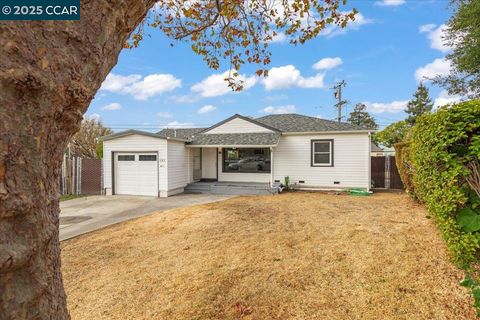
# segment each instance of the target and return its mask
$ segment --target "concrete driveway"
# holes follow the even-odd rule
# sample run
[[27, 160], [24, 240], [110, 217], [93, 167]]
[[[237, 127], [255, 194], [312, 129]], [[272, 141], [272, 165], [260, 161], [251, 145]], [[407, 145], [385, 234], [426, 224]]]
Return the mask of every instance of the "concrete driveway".
[[65, 201], [60, 203], [61, 212], [60, 215], [60, 239], [61, 241], [114, 224], [151, 213], [163, 211], [175, 208], [226, 200], [234, 196], [228, 195], [196, 194], [181, 194], [166, 198], [160, 198], [133, 196], [91, 196], [83, 198]]

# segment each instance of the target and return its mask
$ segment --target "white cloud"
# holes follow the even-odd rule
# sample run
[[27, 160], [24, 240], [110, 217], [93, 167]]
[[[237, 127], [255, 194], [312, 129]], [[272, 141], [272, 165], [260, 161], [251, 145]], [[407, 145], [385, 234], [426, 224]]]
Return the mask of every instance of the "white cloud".
[[100, 89], [101, 90], [108, 91], [116, 93], [129, 94], [138, 100], [146, 100], [151, 97], [162, 93], [172, 91], [177, 88], [181, 87], [181, 80], [170, 74], [153, 74], [146, 76], [142, 79], [140, 75], [135, 74], [126, 76], [118, 75], [112, 73], [107, 76]]
[[287, 65], [285, 66], [277, 67], [273, 67], [269, 72], [269, 76], [262, 81], [264, 86], [267, 91], [276, 89], [280, 89], [293, 87], [308, 88], [324, 88], [324, 74], [319, 73], [314, 76], [310, 77], [303, 77], [300, 72], [295, 66], [291, 65]]
[[158, 112], [157, 115], [162, 118], [171, 118], [174, 116], [169, 112]]
[[339, 57], [332, 58], [328, 57], [320, 60], [313, 65], [312, 68], [316, 70], [325, 70], [334, 68], [342, 64], [343, 62], [341, 58]]
[[296, 106], [294, 105], [287, 105], [283, 106], [270, 106], [263, 108], [265, 109], [260, 110], [260, 112], [270, 114], [280, 114], [295, 113], [296, 111]]
[[424, 24], [426, 25], [421, 25], [419, 28], [419, 32], [422, 33], [428, 33], [435, 29], [436, 27], [436, 25], [434, 24]]
[[88, 117], [86, 118], [97, 120], [97, 121], [101, 119], [101, 118], [100, 114], [96, 113], [94, 113], [85, 117]]
[[197, 113], [200, 114], [205, 114], [213, 111], [216, 110], [216, 107], [212, 105], [206, 105], [204, 106], [199, 109], [198, 109]]
[[[367, 18], [360, 13], [357, 13], [354, 21], [350, 21], [345, 28], [342, 28], [338, 26], [332, 25], [329, 26], [320, 32], [321, 37], [322, 36], [326, 36], [328, 38], [334, 37], [339, 35], [343, 35], [347, 33], [348, 31], [352, 30], [356, 30], [360, 29], [360, 27], [364, 25], [373, 23], [373, 20]], [[341, 13], [345, 14], [348, 12], [343, 12]]]
[[199, 97], [192, 94], [188, 94], [186, 95], [173, 96], [169, 97], [169, 99], [176, 103], [185, 104], [197, 102], [200, 98]]
[[287, 35], [283, 32], [276, 32], [278, 33], [274, 36], [273, 36], [271, 41], [269, 42], [272, 43], [286, 43], [289, 39]]
[[381, 0], [383, 1], [379, 1], [375, 2], [375, 5], [384, 6], [398, 6], [402, 5], [406, 3], [406, 0]]
[[139, 81], [142, 78], [141, 75], [135, 74], [130, 75], [126, 76], [118, 75], [111, 73], [106, 77], [106, 78], [102, 84], [100, 90], [103, 90], [112, 92], [119, 93], [123, 92], [125, 88], [134, 83]]
[[[221, 96], [233, 92], [231, 88], [228, 86], [228, 82], [224, 80], [229, 77], [229, 71], [225, 71], [224, 73], [220, 74], [213, 74], [192, 86], [191, 91], [199, 93], [203, 97], [210, 97]], [[236, 79], [243, 81], [243, 90], [247, 90], [254, 86], [257, 82], [257, 76], [252, 76], [248, 77], [244, 75], [239, 75]]]
[[101, 108], [103, 110], [113, 111], [114, 110], [120, 110], [122, 107], [120, 103], [111, 103], [106, 105]]
[[181, 81], [170, 74], [153, 74], [147, 76], [141, 81], [135, 83], [130, 86], [127, 90], [127, 92], [133, 95], [135, 99], [142, 100], [146, 100], [150, 97], [162, 93], [172, 91], [177, 88], [181, 87]]
[[460, 102], [462, 99], [462, 97], [458, 95], [449, 95], [447, 91], [448, 90], [442, 90], [434, 101], [434, 107], [437, 108], [439, 107], [447, 104]]
[[401, 101], [395, 101], [387, 103], [377, 103], [363, 102], [367, 107], [368, 111], [372, 112], [373, 113], [384, 113], [382, 112], [397, 113], [403, 111], [406, 107], [409, 101], [408, 100], [405, 100]]
[[422, 67], [418, 68], [415, 72], [415, 79], [419, 82], [431, 79], [437, 76], [443, 76], [448, 75], [451, 67], [450, 61], [443, 59], [439, 58], [428, 64]]
[[186, 122], [182, 123], [177, 121], [173, 121], [171, 122], [170, 122], [164, 127], [169, 128], [190, 128], [194, 127], [194, 124], [190, 122]]
[[443, 24], [437, 27], [435, 24], [426, 24], [428, 25], [423, 25], [419, 27], [419, 33], [426, 33], [428, 38], [430, 41], [430, 47], [445, 53], [451, 50], [452, 48], [446, 44], [444, 38], [446, 34], [447, 26]]

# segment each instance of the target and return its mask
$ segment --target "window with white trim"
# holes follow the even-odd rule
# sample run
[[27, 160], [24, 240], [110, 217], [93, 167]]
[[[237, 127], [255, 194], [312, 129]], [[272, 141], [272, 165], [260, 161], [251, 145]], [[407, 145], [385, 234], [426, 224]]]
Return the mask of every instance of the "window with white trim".
[[333, 140], [311, 140], [311, 166], [333, 166]]

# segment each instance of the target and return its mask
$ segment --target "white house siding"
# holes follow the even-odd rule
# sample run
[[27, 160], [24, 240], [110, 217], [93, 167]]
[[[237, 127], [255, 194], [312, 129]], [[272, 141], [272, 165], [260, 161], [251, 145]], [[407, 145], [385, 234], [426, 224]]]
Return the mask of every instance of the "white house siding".
[[237, 133], [250, 133], [269, 132], [273, 131], [262, 126], [257, 125], [251, 122], [244, 120], [240, 118], [235, 118], [225, 123], [206, 132], [202, 132], [205, 134], [214, 134]]
[[140, 135], [130, 135], [127, 136], [105, 141], [103, 143], [103, 169], [104, 187], [107, 194], [111, 194], [112, 190], [112, 152], [158, 152], [159, 174], [159, 190], [167, 190], [167, 167], [166, 163], [167, 155], [167, 140]]
[[222, 155], [220, 152], [218, 155], [218, 181], [237, 182], [257, 182], [268, 183], [270, 182], [271, 174], [269, 173], [239, 173], [241, 172], [226, 173], [222, 172], [222, 167], [223, 163]]
[[[283, 182], [285, 177], [289, 175], [291, 183], [297, 183], [304, 180], [304, 184], [299, 184], [299, 186], [314, 188], [337, 189], [356, 187], [369, 189], [370, 181], [370, 159], [369, 148], [370, 140], [368, 134], [357, 134], [293, 135], [289, 136], [283, 135], [280, 139], [278, 146], [274, 148], [273, 175], [274, 179]], [[334, 167], [311, 167], [311, 141], [316, 139], [333, 139], [334, 143]], [[334, 180], [340, 182], [339, 184], [334, 184]]]
[[176, 193], [183, 192], [183, 188], [188, 184], [189, 180], [189, 150], [185, 148], [185, 144], [181, 142], [169, 140], [167, 144], [168, 146], [168, 158], [167, 162], [168, 172], [168, 190], [163, 191], [169, 191], [167, 195], [171, 195]]

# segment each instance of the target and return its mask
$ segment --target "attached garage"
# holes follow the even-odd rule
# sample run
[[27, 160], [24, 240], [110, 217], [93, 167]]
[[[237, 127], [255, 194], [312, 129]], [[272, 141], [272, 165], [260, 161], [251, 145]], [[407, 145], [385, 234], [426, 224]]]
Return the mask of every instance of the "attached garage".
[[103, 142], [103, 179], [105, 194], [110, 195], [131, 195], [165, 197], [182, 192], [190, 180], [189, 173], [189, 150], [184, 147], [185, 143], [184, 139], [169, 138], [152, 133], [130, 130], [101, 138]]
[[158, 196], [159, 191], [158, 182], [159, 177], [158, 172], [158, 160], [157, 153], [128, 153], [114, 153], [114, 193], [121, 195], [133, 195]]

